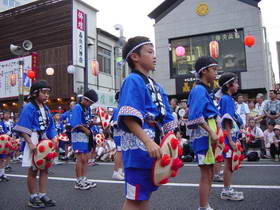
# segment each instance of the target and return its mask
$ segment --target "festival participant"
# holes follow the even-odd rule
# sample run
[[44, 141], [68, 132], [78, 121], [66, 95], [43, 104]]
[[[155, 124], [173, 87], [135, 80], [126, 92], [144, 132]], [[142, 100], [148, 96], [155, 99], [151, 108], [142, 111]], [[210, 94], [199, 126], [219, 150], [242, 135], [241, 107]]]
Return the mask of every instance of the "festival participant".
[[149, 73], [155, 69], [155, 65], [156, 59], [152, 42], [146, 37], [137, 36], [129, 39], [123, 49], [123, 57], [128, 64], [132, 71], [123, 83], [120, 91], [119, 104], [118, 125], [122, 132], [121, 143], [125, 176], [125, 193], [126, 199], [123, 206], [123, 210], [148, 209], [149, 200], [153, 191], [159, 188], [153, 184], [151, 176], [153, 163], [157, 158], [161, 158], [161, 152], [159, 143], [163, 134], [162, 130], [166, 133], [172, 130], [176, 127], [170, 109], [167, 96], [159, 85], [153, 79], [149, 77]]
[[[0, 154], [0, 182], [5, 182], [9, 181], [9, 179], [5, 173], [6, 160], [7, 156], [6, 154]], [[0, 135], [5, 134], [7, 134], [8, 130], [3, 120], [0, 117]]]
[[239, 201], [244, 199], [243, 193], [235, 191], [231, 187], [231, 182], [233, 173], [232, 168], [232, 162], [233, 150], [237, 150], [236, 145], [238, 128], [237, 128], [235, 108], [235, 103], [232, 95], [237, 92], [239, 87], [238, 80], [237, 76], [233, 73], [224, 73], [219, 79], [219, 85], [221, 89], [223, 95], [219, 103], [220, 110], [220, 114], [222, 118], [223, 129], [227, 131], [227, 135], [225, 139], [225, 144], [228, 145], [229, 149], [224, 155], [225, 156], [224, 173], [224, 187], [220, 195], [221, 199], [226, 200], [234, 200]]
[[[195, 65], [196, 75], [199, 81], [196, 85], [191, 91], [188, 99], [189, 113], [187, 125], [190, 130], [190, 138], [193, 143], [193, 149], [200, 169], [199, 196], [199, 210], [212, 210], [208, 202], [209, 197], [213, 178], [214, 170], [215, 159], [212, 148], [212, 145], [217, 143], [218, 137], [216, 133], [218, 116], [219, 116], [219, 112], [216, 107], [213, 101], [214, 96], [211, 89], [209, 88], [216, 78], [218, 65], [216, 60], [211, 57], [206, 56], [202, 56], [196, 61]], [[210, 125], [214, 127], [215, 128], [210, 128]]]
[[[32, 162], [32, 156], [38, 153], [36, 145], [43, 139], [49, 139], [53, 141], [57, 135], [52, 117], [46, 103], [49, 98], [51, 88], [48, 83], [44, 80], [40, 80], [32, 84], [30, 91], [30, 102], [24, 106], [20, 116], [19, 120], [14, 128], [24, 139], [26, 143], [24, 150], [23, 156], [22, 167], [28, 167], [27, 184], [30, 195], [28, 206], [35, 208], [39, 208], [55, 206], [56, 202], [47, 196], [47, 189], [48, 169], [40, 170], [37, 169]], [[36, 185], [37, 175], [39, 175], [39, 194], [36, 193]]]
[[[10, 111], [6, 111], [8, 110], [4, 111], [3, 122], [4, 122], [7, 129], [7, 133], [5, 133], [11, 137], [13, 137], [13, 127], [15, 126], [13, 120], [11, 119], [11, 115]], [[12, 171], [12, 167], [10, 166], [10, 162], [14, 155], [15, 151], [11, 152], [10, 154], [6, 155], [6, 163], [5, 170], [7, 173]]]
[[72, 101], [71, 100], [69, 107], [70, 109], [62, 114], [60, 117], [60, 121], [62, 121], [65, 129], [65, 132], [69, 140], [65, 142], [64, 147], [65, 152], [65, 156], [60, 159], [63, 160], [68, 160], [70, 156], [71, 147], [71, 129], [70, 120], [72, 116], [72, 109], [76, 104], [76, 102]]
[[90, 106], [94, 103], [98, 101], [98, 94], [93, 90], [91, 89], [85, 92], [80, 103], [75, 105], [72, 110], [72, 117], [70, 121], [72, 130], [71, 136], [72, 142], [73, 151], [75, 152], [76, 160], [76, 175], [77, 179], [74, 188], [76, 189], [85, 190], [96, 187], [96, 183], [92, 182], [87, 179], [88, 157], [88, 153], [90, 153], [92, 149], [95, 149], [93, 143], [93, 138], [92, 133], [90, 129], [91, 123], [91, 110]]
[[[118, 114], [119, 109], [117, 108], [115, 109], [114, 109], [112, 118], [113, 124], [112, 128], [113, 132], [113, 138], [116, 145], [116, 157], [114, 161], [114, 169], [113, 173], [112, 178], [118, 180], [124, 180], [123, 168], [122, 163], [122, 156], [121, 145], [121, 141], [120, 130], [117, 124], [117, 120]], [[117, 102], [119, 102], [119, 92], [117, 92], [115, 96], [116, 103]]]

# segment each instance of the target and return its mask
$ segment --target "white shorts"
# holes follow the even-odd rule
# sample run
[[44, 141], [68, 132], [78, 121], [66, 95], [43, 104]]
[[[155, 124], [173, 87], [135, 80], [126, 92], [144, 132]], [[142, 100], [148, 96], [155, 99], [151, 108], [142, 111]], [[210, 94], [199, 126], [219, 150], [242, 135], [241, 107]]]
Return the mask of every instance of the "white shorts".
[[[30, 149], [28, 144], [26, 143], [24, 148], [22, 162], [22, 167], [31, 167], [33, 165], [32, 160], [33, 156], [32, 158], [32, 151]], [[32, 132], [31, 136], [31, 140], [34, 145], [37, 145], [38, 143], [38, 141], [39, 137], [37, 132]]]

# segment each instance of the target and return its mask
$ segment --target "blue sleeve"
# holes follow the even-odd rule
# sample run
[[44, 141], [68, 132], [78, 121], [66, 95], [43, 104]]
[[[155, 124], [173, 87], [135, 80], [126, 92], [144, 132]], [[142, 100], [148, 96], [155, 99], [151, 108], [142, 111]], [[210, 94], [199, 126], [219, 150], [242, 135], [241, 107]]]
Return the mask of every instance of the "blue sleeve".
[[83, 125], [82, 121], [82, 117], [83, 113], [81, 108], [79, 104], [78, 104], [76, 105], [75, 105], [72, 111], [72, 116], [70, 120], [70, 122], [72, 129], [74, 129], [79, 126]]
[[46, 131], [47, 136], [49, 139], [53, 139], [56, 135], [57, 137], [57, 132], [55, 128], [55, 124], [53, 119], [50, 113], [49, 115], [49, 125]]
[[118, 120], [118, 124], [120, 128], [128, 131], [128, 130], [124, 124], [123, 125], [122, 118], [124, 116], [129, 116], [134, 117], [135, 121], [137, 121], [142, 128], [144, 122], [143, 118], [145, 107], [144, 108], [145, 102], [145, 98], [146, 86], [144, 81], [139, 75], [131, 74], [130, 75], [130, 76], [126, 78], [121, 88], [120, 94], [119, 107]]
[[68, 116], [69, 111], [65, 112], [60, 116], [60, 121], [62, 121], [66, 120], [66, 119]]
[[225, 114], [229, 114], [233, 119], [234, 117], [235, 111], [233, 102], [230, 98], [226, 97], [222, 97], [219, 104], [220, 106], [220, 114], [222, 118]]
[[3, 129], [4, 133], [8, 133], [8, 128], [4, 122], [3, 123]]
[[198, 125], [206, 122], [204, 118], [204, 117], [203, 113], [206, 107], [207, 103], [206, 90], [203, 88], [199, 86], [195, 86], [191, 91], [189, 95], [188, 101], [188, 105], [189, 109], [187, 126], [190, 128], [194, 128], [198, 126]]
[[34, 124], [34, 120], [36, 117], [36, 112], [35, 108], [32, 108], [31, 104], [26, 104], [23, 108], [18, 121], [16, 124], [16, 125], [14, 128], [15, 131], [21, 133], [25, 133], [31, 136], [33, 128], [32, 125]]
[[174, 119], [174, 118], [171, 111], [169, 103], [168, 98], [163, 89], [161, 88], [160, 87], [161, 94], [163, 101], [164, 104], [166, 109], [166, 114], [163, 120], [163, 127], [164, 133], [166, 133], [170, 131], [173, 131], [178, 126]]

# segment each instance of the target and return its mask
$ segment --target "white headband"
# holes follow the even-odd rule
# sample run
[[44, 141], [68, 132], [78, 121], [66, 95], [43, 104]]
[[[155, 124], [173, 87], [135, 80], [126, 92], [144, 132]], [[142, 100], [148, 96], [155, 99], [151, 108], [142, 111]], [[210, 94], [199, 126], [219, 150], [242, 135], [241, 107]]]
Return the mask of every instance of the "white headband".
[[221, 88], [228, 84], [232, 81], [236, 79], [237, 78], [233, 77], [232, 78], [225, 82], [220, 88]]
[[93, 103], [95, 102], [93, 101], [87, 97], [85, 96], [83, 96], [83, 98]]
[[202, 68], [197, 71], [199, 72], [195, 72], [195, 75], [198, 80], [199, 76], [199, 75], [203, 70], [213, 66], [218, 66], [218, 64], [214, 63], [210, 64], [208, 66], [202, 67]]
[[131, 50], [130, 50], [125, 59], [126, 62], [127, 60], [132, 53], [137, 49], [142, 46], [148, 44], [154, 44], [150, 41], [145, 41], [147, 42], [143, 42], [137, 45]]

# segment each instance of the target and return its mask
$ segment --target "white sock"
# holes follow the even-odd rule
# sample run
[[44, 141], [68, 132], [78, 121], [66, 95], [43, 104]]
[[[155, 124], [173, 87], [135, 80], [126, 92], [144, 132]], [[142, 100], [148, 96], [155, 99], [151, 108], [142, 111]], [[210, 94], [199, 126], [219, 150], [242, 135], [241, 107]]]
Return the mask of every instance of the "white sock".
[[6, 169], [2, 168], [0, 170], [0, 176], [4, 175], [5, 174], [5, 170]]
[[30, 194], [30, 198], [33, 199], [33, 198], [38, 196], [35, 192], [34, 194]]
[[41, 198], [47, 194], [45, 193], [38, 193], [39, 198]]

